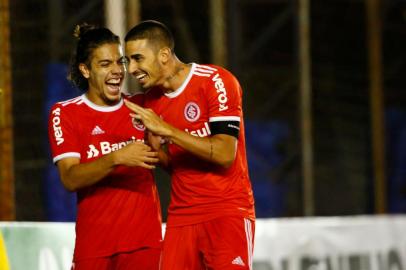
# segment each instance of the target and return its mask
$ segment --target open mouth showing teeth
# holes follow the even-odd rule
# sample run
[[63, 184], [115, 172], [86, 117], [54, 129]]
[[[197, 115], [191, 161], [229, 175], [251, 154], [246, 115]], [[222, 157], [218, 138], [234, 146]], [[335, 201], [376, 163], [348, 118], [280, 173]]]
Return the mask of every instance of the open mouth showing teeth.
[[111, 79], [107, 81], [106, 84], [112, 93], [116, 93], [120, 91], [121, 79]]
[[142, 82], [147, 76], [147, 74], [145, 73], [140, 73], [142, 74], [138, 74], [134, 77], [139, 81]]
[[105, 83], [112, 85], [119, 85], [121, 81], [121, 79], [111, 79], [109, 80]]

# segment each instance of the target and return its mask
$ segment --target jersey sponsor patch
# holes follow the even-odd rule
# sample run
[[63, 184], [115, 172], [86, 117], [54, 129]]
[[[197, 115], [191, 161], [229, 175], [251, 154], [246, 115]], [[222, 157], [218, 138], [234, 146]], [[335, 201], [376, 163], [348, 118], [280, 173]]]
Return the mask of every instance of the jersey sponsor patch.
[[217, 73], [212, 79], [213, 82], [216, 89], [216, 91], [218, 94], [219, 110], [220, 112], [228, 109], [227, 101], [228, 101], [227, 95], [227, 91], [226, 89], [223, 81], [219, 74]]
[[88, 147], [87, 153], [87, 157], [88, 159], [98, 157], [101, 153], [101, 155], [105, 155], [118, 150], [130, 143], [137, 141], [143, 142], [143, 140], [141, 139], [137, 139], [133, 136], [130, 140], [116, 143], [111, 143], [107, 141], [101, 141], [98, 145], [90, 144]]
[[63, 134], [61, 126], [61, 121], [60, 117], [61, 113], [61, 109], [58, 107], [52, 111], [52, 125], [56, 142], [58, 146], [64, 142]]
[[203, 137], [205, 137], [211, 135], [210, 126], [209, 128], [208, 122], [205, 122], [203, 127], [199, 129], [193, 130], [186, 129], [184, 130], [194, 136]]
[[198, 120], [200, 116], [200, 109], [198, 105], [194, 102], [190, 102], [186, 104], [184, 111], [184, 115], [186, 119], [190, 122], [194, 122]]

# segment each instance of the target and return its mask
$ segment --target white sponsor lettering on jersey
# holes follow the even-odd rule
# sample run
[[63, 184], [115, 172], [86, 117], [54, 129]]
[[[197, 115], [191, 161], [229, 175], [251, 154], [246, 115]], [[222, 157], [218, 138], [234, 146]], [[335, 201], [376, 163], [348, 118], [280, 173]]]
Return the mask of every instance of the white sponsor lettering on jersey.
[[194, 136], [203, 137], [209, 136], [211, 133], [208, 123], [209, 122], [205, 122], [204, 125], [204, 127], [199, 129], [190, 131], [187, 129], [184, 130]]
[[63, 143], [64, 141], [62, 129], [60, 125], [61, 122], [60, 117], [60, 108], [56, 108], [56, 109], [52, 111], [53, 118], [52, 119], [54, 134], [57, 145], [59, 145]]
[[218, 73], [211, 79], [216, 83], [214, 83], [217, 93], [219, 93], [218, 97], [219, 105], [219, 111], [223, 111], [227, 109], [228, 109], [227, 102], [228, 101], [226, 88], [224, 87], [224, 83], [222, 79], [220, 77]]
[[89, 146], [89, 150], [87, 152], [87, 157], [88, 159], [93, 157], [97, 157], [99, 154], [99, 152], [93, 144], [92, 144], [90, 145]]
[[130, 143], [138, 141], [143, 142], [143, 139], [135, 139], [135, 137], [131, 137], [131, 140], [116, 143], [112, 143], [105, 141], [100, 142], [98, 147], [92, 144], [89, 145], [89, 149], [87, 152], [87, 157], [88, 159], [96, 157], [98, 157], [101, 151], [102, 156], [103, 155], [108, 154], [110, 153], [118, 150]]

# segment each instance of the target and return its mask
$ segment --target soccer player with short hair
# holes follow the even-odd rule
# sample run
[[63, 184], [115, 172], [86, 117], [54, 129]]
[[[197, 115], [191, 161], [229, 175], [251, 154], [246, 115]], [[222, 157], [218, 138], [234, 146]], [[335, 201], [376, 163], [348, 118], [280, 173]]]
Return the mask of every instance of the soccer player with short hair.
[[108, 29], [84, 24], [77, 27], [75, 33], [78, 41], [71, 65], [70, 80], [85, 93], [72, 99], [56, 103], [51, 109], [49, 119], [49, 137], [52, 151], [53, 161], [57, 165], [62, 182], [66, 189], [77, 192], [77, 201], [78, 209], [76, 223], [76, 238], [72, 270], [79, 270], [158, 270], [162, 239], [160, 205], [156, 187], [151, 170], [158, 161], [157, 152], [143, 142], [145, 126], [131, 119], [129, 115], [130, 111], [124, 104], [124, 98], [141, 105], [142, 95], [128, 97], [122, 94], [121, 88], [125, 74], [124, 59], [119, 38]]
[[196, 269], [213, 269], [217, 270], [238, 269], [252, 269], [252, 259], [255, 225], [254, 200], [247, 167], [242, 106], [242, 90], [236, 78], [227, 70], [218, 66], [193, 63], [187, 64], [180, 61], [174, 51], [174, 40], [170, 31], [165, 25], [156, 21], [144, 21], [132, 28], [125, 37], [126, 56], [129, 62], [128, 71], [135, 77], [146, 92], [144, 108], [126, 101], [127, 106], [134, 112], [132, 116], [146, 126], [151, 145], [159, 154], [160, 162], [167, 168], [171, 175], [171, 199], [161, 261], [161, 270]]

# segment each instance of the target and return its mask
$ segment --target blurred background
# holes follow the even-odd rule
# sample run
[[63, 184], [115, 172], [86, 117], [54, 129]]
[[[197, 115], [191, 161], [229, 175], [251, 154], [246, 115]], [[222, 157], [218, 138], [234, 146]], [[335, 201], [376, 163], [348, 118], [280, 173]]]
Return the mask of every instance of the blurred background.
[[[0, 0], [0, 129], [0, 220], [35, 221], [73, 221], [75, 217], [75, 195], [67, 192], [63, 189], [50, 156], [47, 138], [47, 117], [52, 103], [81, 94], [66, 81], [66, 72], [71, 52], [75, 45], [72, 33], [76, 24], [86, 22], [109, 27], [117, 34], [122, 35], [139, 20], [156, 19], [166, 24], [173, 30], [176, 41], [176, 53], [184, 62], [213, 63], [223, 65], [238, 77], [244, 92], [244, 108], [246, 127], [247, 152], [258, 217], [332, 216], [406, 212], [406, 77], [403, 73], [406, 69], [406, 0], [317, 0], [309, 2], [305, 0], [209, 0], [198, 1], [178, 0], [45, 0]], [[163, 171], [157, 169], [156, 177], [162, 201], [164, 220], [169, 199], [169, 179]], [[132, 91], [138, 88], [129, 80], [127, 90]]]

